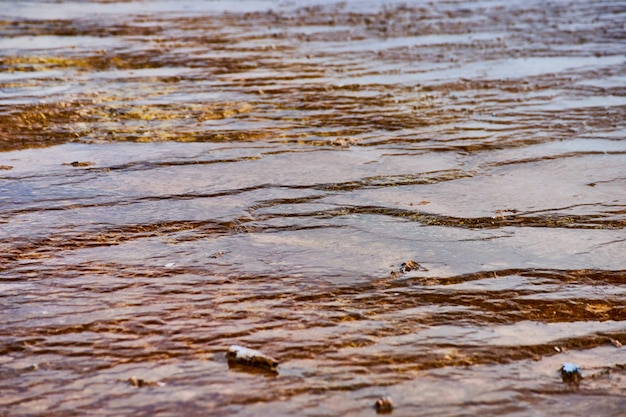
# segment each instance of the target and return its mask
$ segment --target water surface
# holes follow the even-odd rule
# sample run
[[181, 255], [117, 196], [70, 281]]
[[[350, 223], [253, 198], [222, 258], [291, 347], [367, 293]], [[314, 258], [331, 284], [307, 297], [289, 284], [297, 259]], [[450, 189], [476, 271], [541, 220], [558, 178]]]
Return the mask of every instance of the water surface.
[[[0, 11], [0, 416], [171, 416], [220, 415], [372, 416], [377, 398], [391, 396], [395, 415], [621, 416], [626, 405], [626, 234], [626, 42], [623, 1], [487, 1], [416, 2], [128, 1], [31, 1], [2, 1]], [[278, 375], [228, 364], [224, 354], [232, 343], [258, 349], [280, 360]], [[584, 378], [577, 384], [563, 382], [559, 370], [566, 361], [579, 365]], [[401, 266], [412, 259], [422, 268], [404, 272]]]

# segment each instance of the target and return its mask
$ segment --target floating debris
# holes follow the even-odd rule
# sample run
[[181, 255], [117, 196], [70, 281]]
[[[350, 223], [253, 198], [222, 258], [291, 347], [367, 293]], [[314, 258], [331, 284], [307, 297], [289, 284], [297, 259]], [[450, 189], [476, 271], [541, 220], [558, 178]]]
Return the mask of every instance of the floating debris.
[[399, 271], [400, 273], [404, 273], [415, 270], [426, 271], [428, 271], [428, 269], [422, 266], [417, 262], [413, 260], [408, 260], [410, 261], [405, 262], [400, 265]]
[[615, 339], [610, 339], [611, 343], [617, 348], [623, 347], [622, 346], [622, 344], [619, 340]]
[[258, 351], [237, 345], [231, 345], [226, 354], [229, 363], [233, 363], [245, 365], [263, 369], [272, 372], [278, 372], [276, 367], [280, 364], [277, 360]]
[[378, 413], [384, 414], [392, 412], [394, 407], [391, 398], [388, 396], [384, 397], [382, 397], [377, 400], [374, 406], [374, 407]]
[[564, 382], [578, 384], [582, 378], [579, 366], [573, 363], [564, 363], [560, 370], [563, 383]]
[[9, 170], [13, 169], [13, 166], [7, 165], [0, 165], [0, 170]]

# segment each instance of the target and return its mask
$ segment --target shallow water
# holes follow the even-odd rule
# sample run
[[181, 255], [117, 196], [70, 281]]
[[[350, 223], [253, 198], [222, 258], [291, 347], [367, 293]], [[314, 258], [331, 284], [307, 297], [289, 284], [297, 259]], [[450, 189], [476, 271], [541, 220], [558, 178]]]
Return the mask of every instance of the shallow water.
[[[621, 416], [626, 404], [626, 288], [626, 62], [625, 1], [535, 1], [386, 2], [156, 1], [50, 2], [37, 0], [0, 2], [0, 416], [138, 415], [142, 416], [251, 415], [372, 416], [377, 398], [391, 396], [395, 415]], [[278, 375], [227, 363], [225, 352], [234, 343], [257, 349], [280, 360]], [[563, 382], [559, 370], [566, 361], [579, 365], [583, 378], [578, 384]], [[403, 272], [400, 265], [414, 259], [422, 268]]]

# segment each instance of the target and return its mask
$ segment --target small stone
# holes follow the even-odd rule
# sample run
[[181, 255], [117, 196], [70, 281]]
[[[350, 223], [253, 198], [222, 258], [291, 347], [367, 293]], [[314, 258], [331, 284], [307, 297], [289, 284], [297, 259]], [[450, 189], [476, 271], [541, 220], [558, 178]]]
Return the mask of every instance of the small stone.
[[401, 264], [399, 270], [400, 273], [405, 273], [410, 271], [417, 270], [427, 271], [427, 269], [422, 266], [417, 262], [413, 260], [409, 260]]
[[85, 167], [90, 166], [95, 164], [93, 162], [85, 161], [73, 161], [75, 162], [67, 163], [63, 163], [64, 166], [81, 167]]
[[391, 413], [394, 407], [391, 398], [388, 396], [384, 397], [381, 397], [376, 401], [374, 406], [378, 414], [379, 413]]
[[125, 381], [125, 382], [129, 384], [131, 386], [139, 388], [146, 387], [152, 387], [162, 386], [166, 385], [162, 383], [157, 381], [150, 381], [135, 377], [136, 376], [132, 376]]
[[250, 366], [263, 369], [272, 372], [276, 373], [279, 362], [275, 359], [262, 353], [257, 350], [251, 349], [237, 345], [232, 345], [228, 350], [226, 354], [229, 363], [233, 363]]
[[146, 385], [146, 381], [140, 378], [138, 378], [134, 376], [132, 376], [127, 380], [128, 384], [134, 387], [142, 387]]
[[345, 147], [349, 147], [350, 145], [354, 145], [358, 144], [358, 140], [353, 138], [349, 138], [339, 137], [341, 138], [336, 138], [330, 141], [330, 145], [334, 146]]
[[573, 363], [564, 363], [560, 369], [562, 380], [563, 382], [572, 383], [578, 384], [582, 378], [579, 366]]

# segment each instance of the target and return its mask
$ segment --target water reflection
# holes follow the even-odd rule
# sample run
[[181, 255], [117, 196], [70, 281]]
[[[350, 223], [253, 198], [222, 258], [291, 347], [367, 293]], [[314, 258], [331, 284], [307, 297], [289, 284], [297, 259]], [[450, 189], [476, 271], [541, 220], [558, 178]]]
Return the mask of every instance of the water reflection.
[[[244, 2], [238, 11], [228, 2], [89, 2], [90, 14], [83, 14], [84, 3], [49, 4], [38, 2], [0, 4], [0, 89], [0, 316], [4, 324], [0, 338], [1, 406], [12, 415], [202, 415], [373, 415], [376, 399], [390, 395], [397, 415], [619, 415], [624, 408], [625, 327], [624, 208], [624, 45], [618, 41], [623, 25], [614, 3], [418, 3], [409, 5], [324, 3], [315, 5]], [[228, 365], [224, 352], [234, 343], [257, 349], [280, 360], [278, 376]], [[564, 384], [558, 369], [567, 361], [581, 366], [581, 384]], [[422, 268], [401, 268], [408, 260], [418, 262]]]

